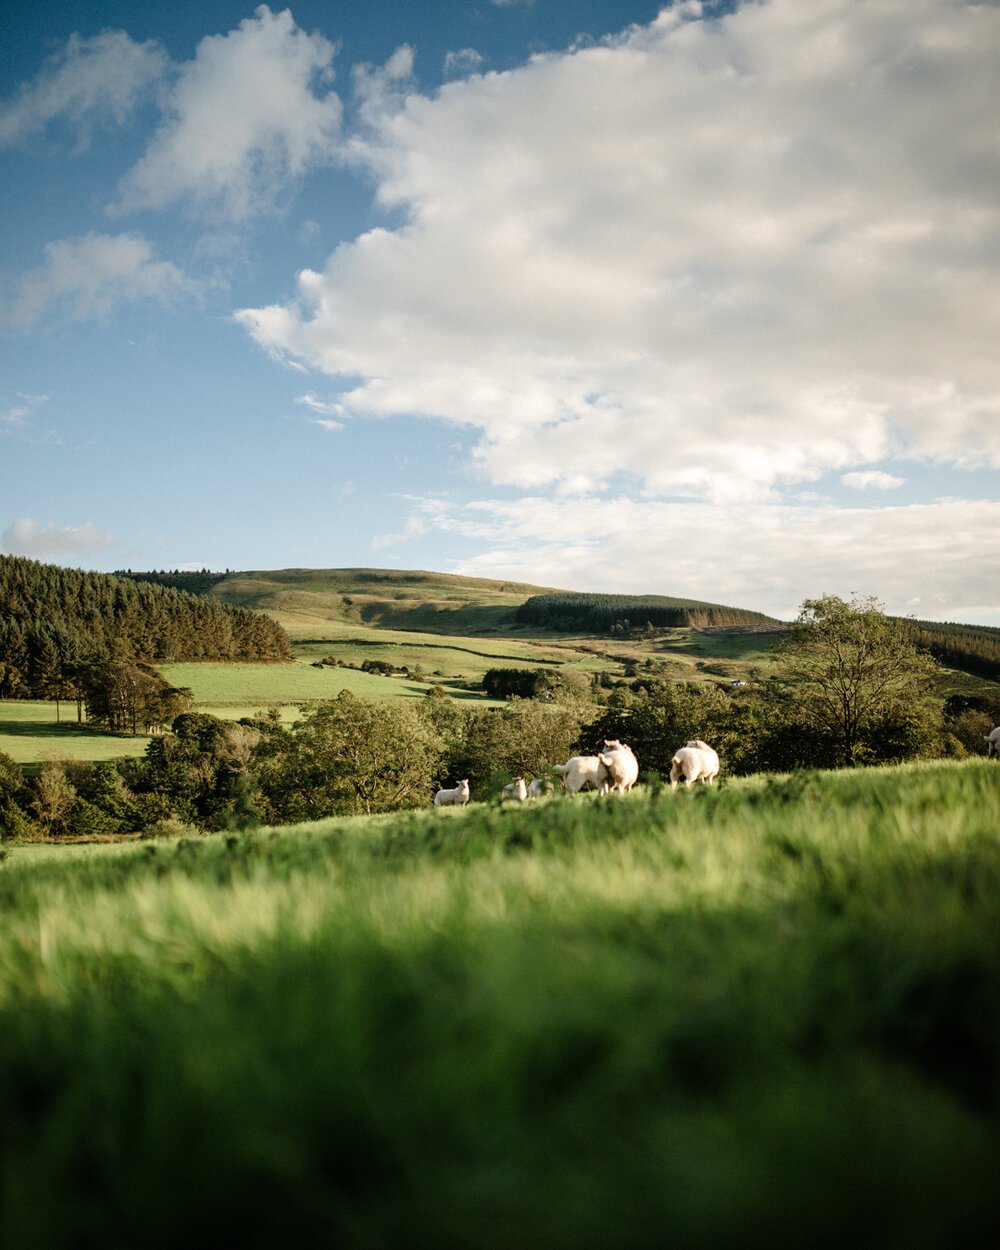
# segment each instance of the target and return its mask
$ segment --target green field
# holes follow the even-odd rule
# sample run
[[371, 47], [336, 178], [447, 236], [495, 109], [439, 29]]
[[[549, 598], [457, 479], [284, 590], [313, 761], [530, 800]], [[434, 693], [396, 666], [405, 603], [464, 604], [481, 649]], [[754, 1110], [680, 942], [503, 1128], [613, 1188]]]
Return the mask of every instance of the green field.
[[693, 794], [660, 792], [325, 821], [311, 826], [95, 849], [14, 848], [0, 864], [0, 1037], [0, 1245], [59, 1247], [172, 1247], [224, 1240], [247, 1246], [579, 1248], [744, 1245], [914, 1248], [994, 1245], [1000, 1226], [996, 1165], [1000, 1150], [1000, 767], [986, 760], [741, 781]]
[[51, 702], [0, 700], [0, 750], [22, 764], [36, 763], [48, 757], [96, 762], [127, 756], [138, 756], [144, 754], [149, 737], [125, 737], [103, 733], [89, 726], [77, 724], [75, 703], [62, 702], [58, 723], [56, 704]]

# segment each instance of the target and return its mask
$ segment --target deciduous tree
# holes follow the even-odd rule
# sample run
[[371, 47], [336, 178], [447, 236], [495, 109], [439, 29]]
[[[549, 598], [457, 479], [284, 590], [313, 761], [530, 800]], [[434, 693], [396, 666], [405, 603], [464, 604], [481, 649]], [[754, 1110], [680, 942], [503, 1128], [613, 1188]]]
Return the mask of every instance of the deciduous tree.
[[[933, 659], [915, 646], [904, 624], [887, 616], [876, 598], [855, 595], [849, 603], [833, 594], [803, 601], [799, 615], [783, 646], [789, 661], [789, 674], [798, 684], [797, 695], [819, 725], [829, 731], [837, 744], [840, 764], [852, 765], [885, 755], [878, 749], [879, 737], [893, 732], [896, 723], [920, 721], [930, 733], [929, 707], [934, 701], [933, 678], [938, 669]], [[908, 738], [906, 754], [914, 754], [914, 743]]]

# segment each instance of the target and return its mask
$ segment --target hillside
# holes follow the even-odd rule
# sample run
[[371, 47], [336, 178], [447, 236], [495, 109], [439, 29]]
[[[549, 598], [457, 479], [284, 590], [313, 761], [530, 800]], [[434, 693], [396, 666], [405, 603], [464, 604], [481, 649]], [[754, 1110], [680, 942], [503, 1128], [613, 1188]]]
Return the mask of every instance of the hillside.
[[314, 629], [317, 623], [330, 622], [445, 634], [465, 634], [514, 630], [516, 609], [531, 595], [545, 592], [546, 588], [523, 583], [475, 578], [425, 571], [353, 568], [324, 570], [302, 569], [237, 572], [211, 586], [210, 595], [232, 605], [266, 611], [277, 619], [295, 636]]
[[0, 554], [0, 696], [7, 698], [48, 697], [78, 677], [82, 669], [115, 658], [139, 661], [213, 659], [270, 660], [290, 658], [289, 640], [279, 625], [262, 613], [177, 589], [110, 574], [87, 572]]
[[553, 632], [567, 634], [606, 634], [623, 625], [665, 627], [780, 626], [780, 622], [760, 612], [706, 601], [657, 595], [586, 594], [522, 583], [423, 571], [353, 568], [320, 570], [300, 569], [213, 574], [207, 572], [134, 574], [130, 576], [210, 595], [231, 605], [265, 611], [279, 620], [294, 636], [322, 621], [445, 634]]

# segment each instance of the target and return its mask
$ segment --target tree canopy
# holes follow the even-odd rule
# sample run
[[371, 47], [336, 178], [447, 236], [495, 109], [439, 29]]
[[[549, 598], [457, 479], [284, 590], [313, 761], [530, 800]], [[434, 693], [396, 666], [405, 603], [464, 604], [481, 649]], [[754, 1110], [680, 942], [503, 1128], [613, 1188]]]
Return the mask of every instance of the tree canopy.
[[883, 732], [900, 733], [900, 721], [927, 714], [933, 693], [932, 680], [937, 668], [933, 659], [917, 647], [904, 623], [888, 617], [875, 597], [855, 595], [849, 603], [834, 594], [803, 601], [798, 618], [783, 645], [790, 662], [789, 674], [798, 684], [797, 698], [836, 742], [840, 763], [851, 765], [863, 762], [872, 749], [871, 739]]

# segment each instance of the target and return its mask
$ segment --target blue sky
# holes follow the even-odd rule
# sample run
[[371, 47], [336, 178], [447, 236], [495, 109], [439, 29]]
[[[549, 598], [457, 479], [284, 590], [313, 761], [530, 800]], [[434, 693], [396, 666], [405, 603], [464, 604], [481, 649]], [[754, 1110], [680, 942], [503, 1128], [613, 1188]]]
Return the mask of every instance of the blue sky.
[[709, 5], [553, 0], [252, 4], [14, 3], [4, 6], [0, 112], [0, 550], [92, 569], [374, 566], [434, 569], [586, 590], [684, 594], [792, 616], [804, 597], [859, 591], [916, 617], [1000, 624], [1000, 94], [996, 91], [1000, 8], [961, 0], [767, 0]]

